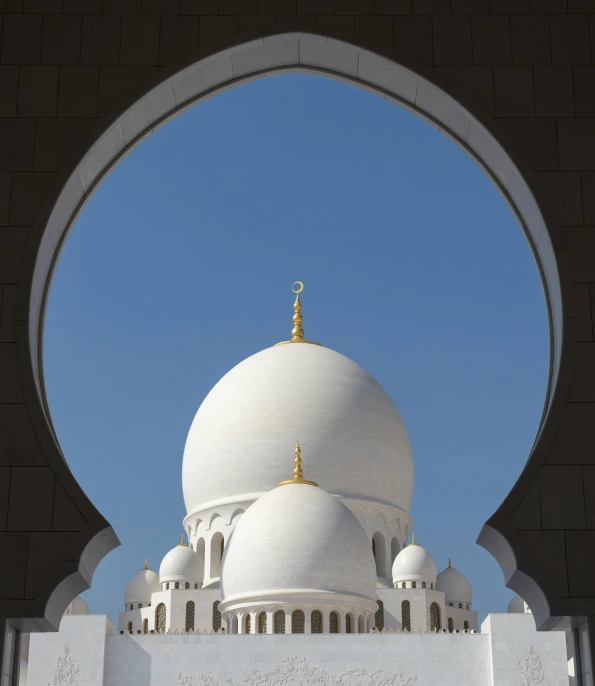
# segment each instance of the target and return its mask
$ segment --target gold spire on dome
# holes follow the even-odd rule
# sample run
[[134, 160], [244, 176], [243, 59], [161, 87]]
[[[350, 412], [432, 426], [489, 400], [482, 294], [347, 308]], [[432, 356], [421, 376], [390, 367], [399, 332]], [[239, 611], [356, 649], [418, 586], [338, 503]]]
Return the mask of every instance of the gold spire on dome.
[[182, 534], [181, 539], [181, 541], [179, 545], [181, 546], [185, 546], [185, 539], [184, 534]]
[[449, 569], [452, 568], [451, 559], [449, 556], [448, 561], [448, 567]]
[[148, 564], [148, 558], [145, 559], [144, 568], [142, 569], [147, 570], [149, 569]]
[[301, 454], [301, 449], [298, 442], [296, 445], [294, 452], [295, 457], [294, 460], [294, 473], [292, 479], [279, 483], [278, 486], [295, 484], [308, 485], [318, 487], [317, 483], [312, 481], [306, 480], [303, 477]]
[[297, 281], [292, 284], [291, 290], [296, 296], [293, 307], [294, 311], [293, 320], [294, 325], [291, 334], [291, 339], [287, 341], [283, 341], [275, 345], [291, 343], [305, 343], [317, 345], [321, 345], [304, 339], [304, 332], [302, 327], [303, 317], [301, 313], [302, 305], [299, 295], [304, 289], [304, 285], [302, 281]]
[[412, 535], [411, 545], [416, 545], [415, 536], [415, 535], [413, 532]]

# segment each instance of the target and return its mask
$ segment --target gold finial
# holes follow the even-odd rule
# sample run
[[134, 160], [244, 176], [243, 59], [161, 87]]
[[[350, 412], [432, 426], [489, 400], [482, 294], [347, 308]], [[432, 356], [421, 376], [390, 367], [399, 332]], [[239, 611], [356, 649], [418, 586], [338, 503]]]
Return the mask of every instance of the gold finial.
[[149, 569], [148, 564], [148, 558], [146, 558], [145, 561], [144, 566], [144, 570], [148, 570]]
[[181, 539], [181, 541], [179, 545], [181, 546], [185, 546], [185, 539], [184, 534], [182, 534]]
[[320, 344], [305, 340], [304, 337], [304, 332], [302, 327], [303, 317], [301, 313], [302, 306], [299, 295], [304, 289], [304, 285], [302, 281], [297, 281], [292, 284], [291, 290], [296, 296], [293, 307], [294, 311], [293, 320], [294, 325], [291, 334], [291, 339], [277, 344], [278, 345], [289, 343], [306, 343], [320, 345]]
[[412, 535], [411, 545], [416, 545], [415, 539], [415, 535], [413, 532]]
[[312, 481], [305, 480], [303, 477], [301, 454], [301, 449], [298, 441], [294, 451], [295, 456], [294, 461], [294, 469], [293, 478], [290, 480], [284, 481], [278, 484], [278, 486], [296, 484], [318, 486], [318, 484]]
[[451, 559], [449, 556], [448, 561], [448, 568], [452, 568]]

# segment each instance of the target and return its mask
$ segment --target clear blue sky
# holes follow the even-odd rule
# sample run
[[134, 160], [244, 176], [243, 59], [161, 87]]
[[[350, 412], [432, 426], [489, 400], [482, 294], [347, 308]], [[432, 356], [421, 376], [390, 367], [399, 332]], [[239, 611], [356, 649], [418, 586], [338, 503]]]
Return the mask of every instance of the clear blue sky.
[[291, 326], [291, 281], [304, 280], [304, 326], [307, 336], [354, 359], [379, 380], [399, 408], [410, 435], [416, 472], [412, 511], [417, 541], [429, 549], [441, 570], [449, 558], [471, 581], [480, 618], [490, 611], [504, 611], [510, 596], [495, 560], [475, 543], [478, 532], [512, 486], [530, 452], [543, 407], [548, 371], [548, 327], [543, 292], [532, 254], [513, 215], [486, 175], [449, 140], [412, 114], [357, 88], [313, 76], [287, 75], [263, 79], [212, 98], [169, 122], [130, 153], [103, 182], [79, 216], [60, 258], [51, 291], [45, 329], [45, 369], [50, 408], [62, 449], [76, 478], [119, 535], [122, 545], [102, 562], [85, 597], [92, 611], [118, 616], [127, 579], [148, 560], [155, 571], [166, 552], [179, 542], [185, 513], [181, 489], [181, 462], [186, 435], [196, 410], [212, 386], [237, 362], [287, 336]]

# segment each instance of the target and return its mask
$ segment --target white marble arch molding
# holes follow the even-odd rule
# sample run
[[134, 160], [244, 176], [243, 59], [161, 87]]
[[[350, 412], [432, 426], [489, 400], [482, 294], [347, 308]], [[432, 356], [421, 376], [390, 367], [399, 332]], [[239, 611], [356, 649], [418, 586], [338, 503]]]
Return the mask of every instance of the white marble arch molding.
[[[364, 89], [411, 111], [450, 138], [488, 174], [516, 216], [533, 251], [545, 291], [550, 327], [550, 364], [548, 390], [540, 428], [529, 461], [498, 512], [484, 526], [479, 542], [499, 560], [506, 578], [514, 586], [514, 574], [522, 559], [522, 548], [512, 532], [506, 532], [507, 517], [520, 502], [553, 437], [547, 426], [557, 426], [568, 381], [572, 346], [564, 343], [564, 328], [571, 332], [569, 318], [564, 320], [561, 291], [568, 278], [561, 282], [560, 253], [554, 254], [553, 242], [559, 231], [547, 198], [542, 196], [533, 172], [494, 121], [452, 85], [435, 86], [426, 69], [413, 64], [410, 60], [370, 51], [363, 42], [333, 29], [315, 29], [295, 23], [275, 26], [271, 33], [264, 29], [234, 35], [233, 43], [197, 51], [193, 58], [161, 72], [156, 80], [129, 94], [125, 105], [101, 121], [69, 158], [38, 214], [31, 234], [32, 248], [39, 244], [29, 278], [30, 292], [21, 294], [23, 343], [30, 349], [19, 357], [21, 370], [33, 388], [28, 401], [37, 417], [42, 412], [46, 431], [50, 432], [57, 451], [61, 455], [51, 421], [43, 379], [42, 340], [44, 315], [52, 274], [63, 243], [75, 218], [99, 183], [126, 153], [161, 125], [186, 108], [241, 83], [279, 73], [308, 73], [329, 77]], [[539, 579], [539, 569], [524, 575], [535, 583], [534, 597], [543, 596], [548, 581]], [[546, 601], [543, 611], [531, 605], [539, 625], [550, 611]], [[506, 278], [505, 264], [501, 278]]]

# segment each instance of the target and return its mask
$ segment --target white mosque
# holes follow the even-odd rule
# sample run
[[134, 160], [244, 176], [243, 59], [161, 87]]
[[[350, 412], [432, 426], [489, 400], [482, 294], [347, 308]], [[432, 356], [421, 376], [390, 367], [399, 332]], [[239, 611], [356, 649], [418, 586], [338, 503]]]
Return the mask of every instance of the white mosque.
[[517, 596], [505, 614], [489, 614], [479, 630], [469, 580], [449, 563], [439, 574], [431, 554], [415, 541], [409, 512], [413, 487], [413, 461], [407, 433], [399, 412], [380, 384], [358, 365], [339, 353], [304, 338], [300, 296], [304, 284], [296, 281], [292, 338], [262, 351], [239, 363], [216, 384], [197, 411], [186, 441], [182, 469], [186, 515], [181, 543], [165, 554], [157, 573], [146, 564], [129, 579], [124, 591], [124, 606], [116, 629], [105, 615], [90, 615], [82, 598], [72, 601], [56, 634], [32, 634], [24, 673], [30, 686], [101, 686], [129, 684], [235, 686], [240, 684], [365, 686], [463, 684], [471, 686], [564, 685], [570, 683], [565, 636], [563, 632], [537, 633], [530, 610]]

